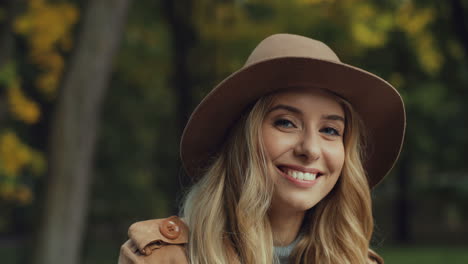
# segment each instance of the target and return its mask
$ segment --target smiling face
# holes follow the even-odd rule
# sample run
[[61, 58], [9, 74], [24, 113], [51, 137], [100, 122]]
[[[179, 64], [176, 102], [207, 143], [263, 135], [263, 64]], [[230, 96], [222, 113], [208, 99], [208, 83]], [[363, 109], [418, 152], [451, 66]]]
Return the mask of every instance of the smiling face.
[[269, 164], [269, 174], [275, 185], [271, 207], [276, 210], [304, 211], [313, 207], [319, 202], [332, 190], [340, 175], [343, 167], [345, 154], [343, 139], [343, 134], [345, 130], [345, 115], [342, 107], [333, 96], [323, 91], [315, 89], [292, 89], [276, 94], [262, 124], [262, 137]]

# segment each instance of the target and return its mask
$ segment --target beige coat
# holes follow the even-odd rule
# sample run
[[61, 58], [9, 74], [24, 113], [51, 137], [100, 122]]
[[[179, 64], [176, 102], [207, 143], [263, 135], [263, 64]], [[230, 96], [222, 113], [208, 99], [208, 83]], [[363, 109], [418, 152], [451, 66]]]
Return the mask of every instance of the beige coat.
[[[123, 264], [187, 264], [189, 263], [185, 247], [188, 241], [189, 230], [187, 226], [181, 219], [176, 216], [172, 216], [168, 218], [144, 221], [135, 223], [131, 225], [128, 232], [129, 238], [121, 247], [118, 263]], [[385, 262], [371, 250], [369, 252], [369, 263], [378, 264], [382, 264]]]
[[188, 241], [188, 228], [182, 220], [175, 216], [167, 218], [138, 222], [130, 226], [128, 233], [130, 239], [121, 246], [119, 260], [118, 264], [158, 264], [162, 263], [167, 264], [188, 264], [188, 259], [186, 253], [185, 246]]

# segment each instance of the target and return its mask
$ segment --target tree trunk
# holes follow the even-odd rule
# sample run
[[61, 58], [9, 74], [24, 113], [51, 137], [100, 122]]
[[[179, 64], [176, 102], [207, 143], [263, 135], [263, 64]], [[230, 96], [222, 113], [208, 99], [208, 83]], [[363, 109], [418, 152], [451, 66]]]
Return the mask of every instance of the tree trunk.
[[86, 220], [89, 189], [89, 184], [92, 178], [92, 164], [98, 125], [99, 112], [103, 96], [107, 87], [112, 68], [112, 62], [117, 50], [127, 13], [130, 0], [93, 0], [87, 2], [81, 23], [81, 30], [77, 38], [78, 43], [71, 58], [67, 72], [63, 80], [51, 126], [49, 168], [44, 214], [39, 227], [39, 233], [33, 262], [39, 264], [80, 263], [80, 255]]
[[[405, 146], [399, 158], [396, 174], [396, 186], [397, 190], [394, 202], [394, 211], [393, 218], [394, 222], [395, 238], [399, 243], [406, 243], [412, 240], [411, 227], [411, 197], [410, 197], [412, 173], [412, 162], [413, 153], [410, 151], [415, 148], [410, 140], [406, 140]], [[411, 75], [410, 62], [407, 60], [412, 56], [406, 46], [406, 41], [403, 32], [395, 36], [393, 46], [389, 50], [395, 50], [395, 56], [399, 58], [395, 68], [395, 72], [400, 72], [403, 76], [407, 76]], [[407, 139], [411, 137], [411, 128], [407, 128], [406, 133], [406, 137]], [[407, 105], [407, 113], [412, 113], [411, 105]], [[414, 86], [409, 82], [405, 88], [409, 89]], [[411, 115], [408, 114], [407, 121], [411, 121]]]
[[458, 38], [459, 39], [462, 46], [464, 50], [465, 54], [468, 54], [468, 26], [466, 23], [466, 19], [463, 5], [460, 0], [452, 0], [450, 1], [451, 9], [451, 16], [453, 23], [453, 27], [455, 31], [457, 39]]
[[397, 175], [397, 183], [398, 189], [395, 204], [395, 212], [396, 234], [396, 239], [398, 242], [403, 244], [411, 241], [411, 234], [410, 232], [411, 228], [411, 214], [410, 216], [411, 208], [411, 200], [409, 196], [410, 191], [410, 187], [411, 171], [409, 166], [410, 162], [407, 157], [403, 156], [399, 162], [399, 169]]
[[190, 70], [190, 52], [193, 48], [195, 44], [195, 31], [192, 13], [193, 0], [181, 0], [177, 1], [169, 0], [163, 0], [163, 6], [164, 14], [169, 25], [172, 50], [173, 64], [170, 81], [176, 92], [177, 103], [177, 122], [179, 135], [181, 135], [183, 129], [187, 121], [191, 111], [192, 97], [191, 95], [193, 83], [193, 79]]
[[[179, 139], [190, 114], [192, 105], [192, 88], [194, 83], [191, 71], [190, 63], [191, 51], [194, 47], [196, 43], [196, 32], [193, 20], [193, 0], [163, 0], [163, 14], [169, 25], [170, 38], [172, 49], [172, 67], [170, 79], [170, 85], [175, 92], [176, 103], [176, 129], [178, 133], [177, 139]], [[169, 184], [173, 189], [167, 192], [171, 201], [176, 201], [178, 196], [181, 194], [179, 185], [189, 185], [189, 181], [186, 176], [179, 179], [172, 177]], [[173, 206], [171, 210], [175, 215], [178, 210], [177, 206]], [[178, 175], [183, 174], [184, 170], [180, 168]], [[174, 145], [178, 145], [177, 141]]]
[[12, 55], [13, 47], [13, 41], [12, 22], [16, 14], [16, 9], [15, 7], [19, 4], [15, 1], [11, 0], [6, 0], [1, 2], [0, 3], [0, 8], [6, 16], [0, 21], [0, 70], [10, 59]]

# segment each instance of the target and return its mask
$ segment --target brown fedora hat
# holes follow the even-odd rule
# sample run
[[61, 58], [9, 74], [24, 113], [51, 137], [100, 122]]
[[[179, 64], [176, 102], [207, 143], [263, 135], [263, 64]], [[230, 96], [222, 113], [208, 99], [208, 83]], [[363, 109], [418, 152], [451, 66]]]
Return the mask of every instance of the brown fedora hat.
[[364, 163], [370, 186], [374, 186], [381, 181], [393, 166], [401, 151], [406, 125], [404, 104], [397, 90], [384, 80], [373, 74], [353, 66], [342, 63], [334, 52], [322, 42], [301, 36], [288, 34], [275, 34], [263, 40], [254, 50], [243, 67], [222, 81], [204, 98], [191, 115], [182, 136], [180, 148], [182, 163], [190, 177], [199, 177], [199, 171], [224, 142], [228, 131], [247, 107], [266, 94], [283, 89], [294, 87], [309, 87], [325, 89], [335, 93], [349, 102], [362, 118], [366, 129], [366, 159]]

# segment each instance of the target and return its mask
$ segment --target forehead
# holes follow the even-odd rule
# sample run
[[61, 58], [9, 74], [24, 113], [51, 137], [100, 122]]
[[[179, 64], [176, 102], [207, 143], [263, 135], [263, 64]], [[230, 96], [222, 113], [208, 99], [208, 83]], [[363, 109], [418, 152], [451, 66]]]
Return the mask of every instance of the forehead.
[[300, 109], [303, 111], [325, 112], [329, 113], [338, 114], [344, 116], [344, 111], [342, 105], [338, 101], [337, 97], [328, 92], [324, 90], [313, 88], [290, 88], [276, 93], [273, 95], [272, 106], [273, 107], [280, 104], [283, 104], [295, 107]]

